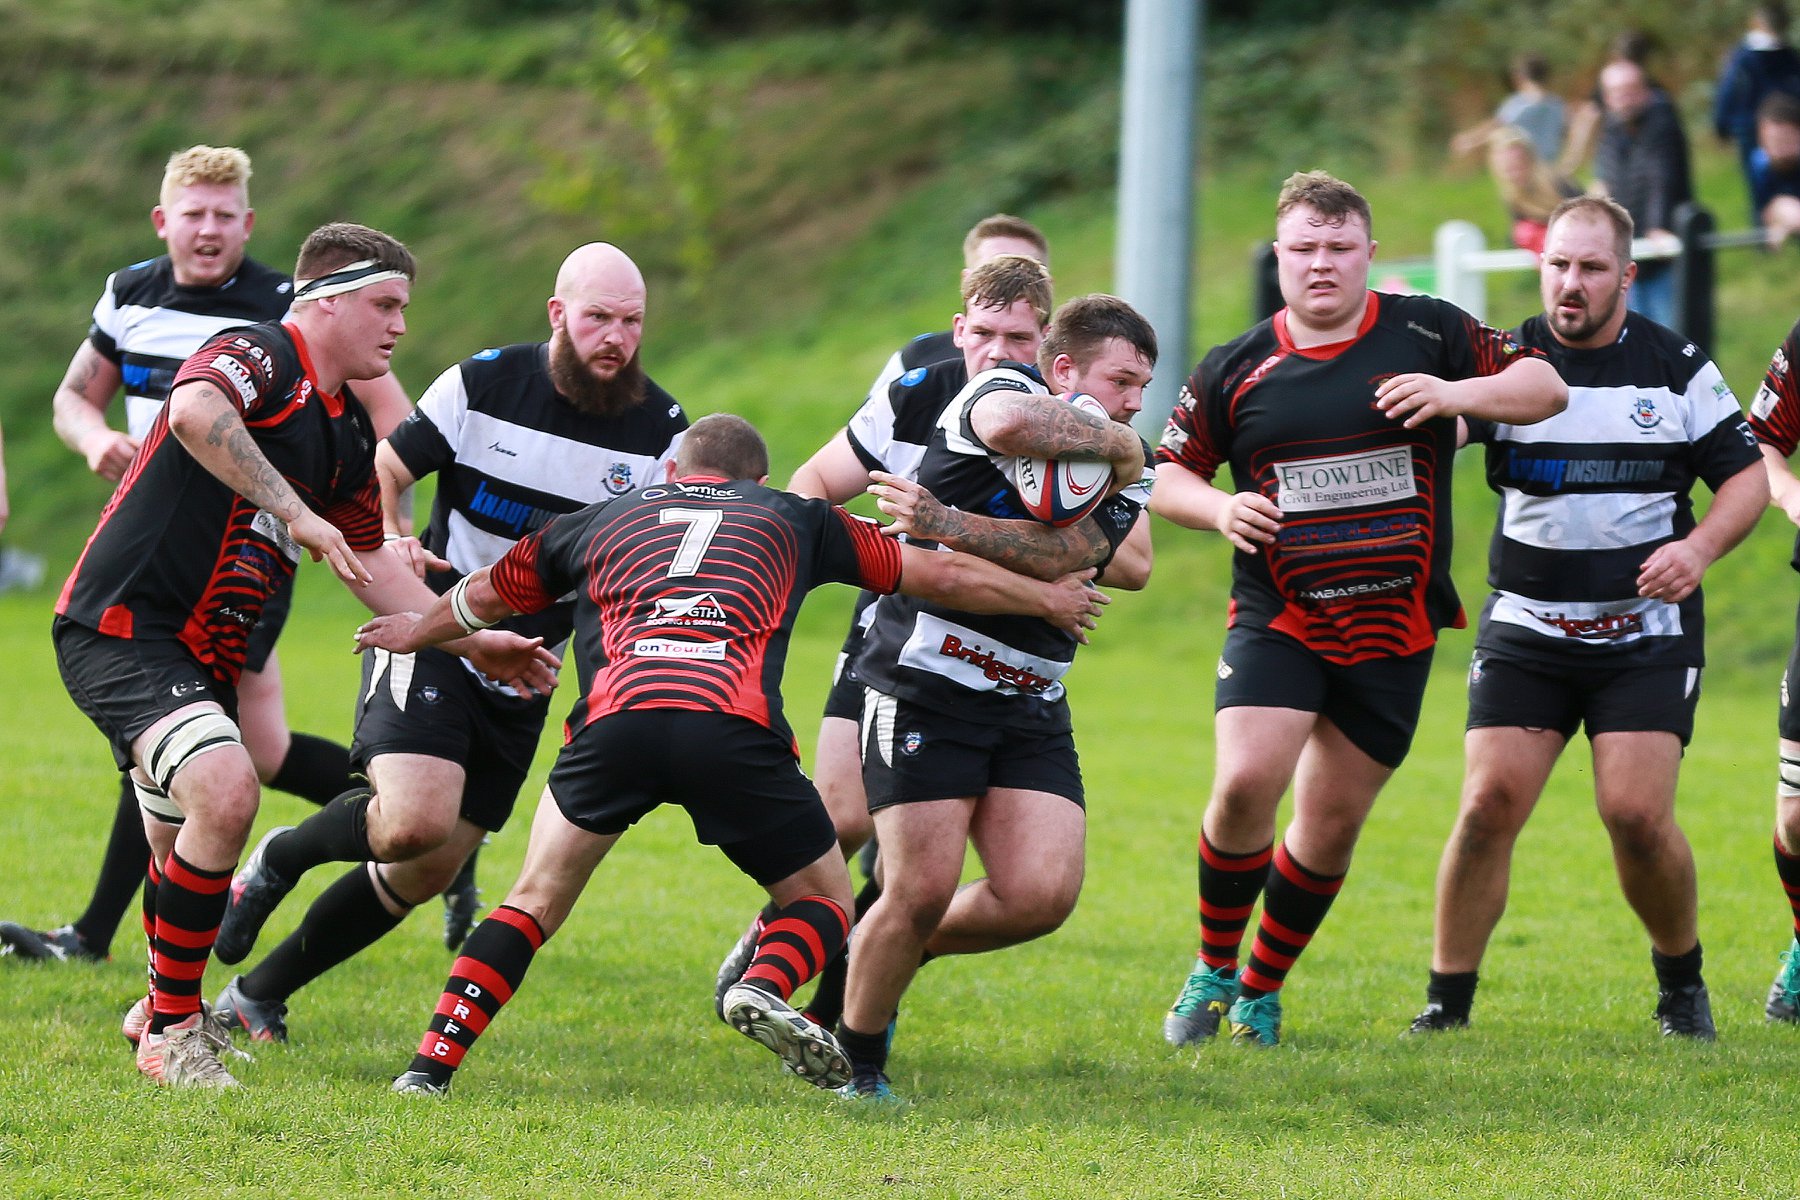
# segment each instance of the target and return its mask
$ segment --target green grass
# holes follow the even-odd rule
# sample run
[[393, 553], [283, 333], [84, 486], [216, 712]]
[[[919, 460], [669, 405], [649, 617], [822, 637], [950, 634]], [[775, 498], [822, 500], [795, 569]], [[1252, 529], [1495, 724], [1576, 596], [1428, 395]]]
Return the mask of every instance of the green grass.
[[[1292, 1197], [1788, 1195], [1796, 1165], [1789, 1097], [1797, 1031], [1764, 1027], [1759, 1009], [1789, 922], [1767, 857], [1776, 661], [1714, 673], [1686, 770], [1680, 810], [1700, 860], [1703, 934], [1722, 1041], [1714, 1047], [1663, 1044], [1654, 1031], [1647, 943], [1618, 894], [1591, 800], [1584, 746], [1575, 745], [1520, 844], [1512, 904], [1486, 963], [1474, 1030], [1420, 1044], [1395, 1037], [1422, 1001], [1435, 861], [1456, 807], [1464, 632], [1446, 637], [1416, 752], [1375, 810], [1343, 897], [1288, 989], [1287, 1044], [1271, 1053], [1168, 1051], [1156, 1032], [1192, 953], [1194, 833], [1211, 763], [1209, 684], [1222, 626], [1224, 562], [1216, 541], [1162, 527], [1152, 590], [1119, 599], [1071, 682], [1090, 797], [1089, 875], [1082, 904], [1063, 931], [1025, 948], [931, 964], [907, 1000], [893, 1067], [907, 1106], [890, 1114], [851, 1110], [779, 1073], [771, 1059], [710, 1016], [710, 974], [759, 896], [717, 853], [694, 845], [685, 818], [665, 809], [624, 840], [504, 1015], [473, 1052], [449, 1104], [406, 1102], [383, 1091], [415, 1046], [447, 967], [435, 907], [294, 999], [289, 1047], [261, 1049], [241, 1095], [161, 1094], [135, 1077], [116, 1023], [143, 980], [138, 939], [122, 933], [114, 962], [97, 967], [1, 964], [0, 1191], [19, 1196], [137, 1195], [184, 1189], [195, 1172], [212, 1194], [532, 1196], [591, 1189], [617, 1195], [1201, 1196], [1244, 1187]], [[13, 676], [0, 701], [9, 802], [0, 915], [37, 922], [68, 918], [84, 901], [113, 796], [111, 768], [94, 732], [60, 695], [46, 636], [47, 598], [0, 598], [0, 646]], [[283, 653], [295, 726], [345, 736], [355, 663], [345, 649], [357, 607], [316, 569], [309, 571]], [[790, 673], [790, 709], [804, 732], [817, 709], [849, 595], [824, 592], [803, 616]], [[521, 857], [526, 825], [517, 818], [482, 860], [489, 902], [499, 899]], [[267, 938], [283, 935], [332, 872], [319, 872], [275, 918]], [[304, 816], [303, 803], [271, 794], [258, 828]]]

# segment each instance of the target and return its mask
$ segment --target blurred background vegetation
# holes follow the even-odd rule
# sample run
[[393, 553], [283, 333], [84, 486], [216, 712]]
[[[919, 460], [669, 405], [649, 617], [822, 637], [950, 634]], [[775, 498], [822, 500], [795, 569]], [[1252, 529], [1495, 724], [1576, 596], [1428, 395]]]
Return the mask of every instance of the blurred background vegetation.
[[[1049, 232], [1060, 296], [1110, 287], [1123, 0], [649, 0], [620, 4], [557, 0], [0, 0], [0, 319], [12, 351], [0, 359], [0, 394], [14, 515], [6, 540], [50, 556], [53, 580], [72, 560], [106, 492], [50, 432], [49, 401], [109, 271], [160, 252], [147, 218], [167, 155], [194, 142], [242, 145], [254, 158], [255, 256], [286, 269], [303, 234], [325, 220], [354, 219], [392, 231], [416, 249], [423, 269], [395, 367], [416, 396], [442, 368], [482, 347], [544, 336], [543, 302], [565, 251], [595, 237], [624, 244], [652, 278], [646, 366], [695, 413], [730, 408], [765, 427], [783, 476], [843, 421], [886, 354], [911, 334], [944, 327], [956, 304], [957, 244], [970, 222], [996, 209], [1022, 213]], [[1651, 69], [1687, 112], [1702, 195], [1727, 229], [1744, 224], [1744, 197], [1732, 156], [1714, 143], [1703, 116], [1720, 60], [1743, 28], [1740, 6], [1592, 0], [1216, 0], [1207, 6], [1195, 349], [1235, 335], [1248, 322], [1250, 249], [1268, 235], [1274, 189], [1293, 169], [1327, 167], [1359, 183], [1374, 201], [1382, 258], [1428, 254], [1432, 231], [1445, 218], [1472, 218], [1503, 245], [1507, 223], [1479, 160], [1448, 161], [1448, 134], [1487, 115], [1503, 94], [1506, 62], [1523, 48], [1545, 53], [1564, 97], [1588, 95], [1609, 41], [1630, 27], [1661, 43]], [[1789, 252], [1724, 257], [1717, 358], [1745, 400], [1800, 306]], [[1726, 561], [1770, 597], [1747, 655], [1785, 639], [1787, 580], [1774, 552]], [[1512, 324], [1534, 310], [1536, 289], [1527, 278], [1495, 283], [1490, 318]], [[1476, 505], [1465, 538], [1485, 536], [1487, 505]], [[1479, 584], [1479, 554], [1465, 554], [1463, 573]]]

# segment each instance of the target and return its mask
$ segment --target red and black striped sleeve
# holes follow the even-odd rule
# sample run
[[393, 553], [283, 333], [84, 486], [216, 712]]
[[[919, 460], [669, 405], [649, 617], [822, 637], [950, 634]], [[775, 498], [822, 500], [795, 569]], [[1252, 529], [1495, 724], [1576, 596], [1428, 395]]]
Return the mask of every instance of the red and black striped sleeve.
[[352, 549], [360, 553], [378, 550], [384, 543], [383, 526], [378, 484], [372, 472], [362, 487], [353, 494], [339, 498], [322, 511], [321, 515], [341, 532]]
[[873, 522], [854, 516], [840, 507], [833, 506], [833, 513], [848, 534], [855, 555], [860, 587], [879, 594], [891, 594], [898, 589], [901, 573], [901, 550], [898, 542], [880, 532], [880, 526]]
[[1447, 332], [1455, 339], [1447, 348], [1452, 357], [1452, 367], [1446, 374], [1452, 379], [1495, 375], [1523, 358], [1545, 358], [1541, 351], [1522, 345], [1511, 332], [1490, 326], [1447, 303], [1440, 302], [1447, 313], [1454, 315]]
[[1776, 449], [1784, 458], [1793, 456], [1800, 441], [1800, 387], [1795, 380], [1793, 360], [1800, 351], [1800, 322], [1796, 324], [1774, 355], [1749, 411], [1748, 422], [1758, 442]]
[[1209, 384], [1211, 355], [1194, 369], [1184, 384], [1169, 418], [1155, 454], [1156, 465], [1172, 464], [1183, 467], [1210, 483], [1227, 456], [1226, 440], [1216, 425], [1223, 411], [1210, 400], [1219, 389]]
[[516, 613], [534, 613], [550, 607], [568, 589], [550, 590], [540, 572], [540, 564], [543, 559], [543, 535], [553, 526], [546, 526], [515, 543], [491, 568], [489, 582], [501, 600]]

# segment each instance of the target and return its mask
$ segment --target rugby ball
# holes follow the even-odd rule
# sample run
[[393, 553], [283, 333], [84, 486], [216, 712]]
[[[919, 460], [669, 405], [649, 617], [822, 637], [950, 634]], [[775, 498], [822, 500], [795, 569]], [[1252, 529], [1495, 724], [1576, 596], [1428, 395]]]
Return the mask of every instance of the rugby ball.
[[[1034, 517], [1056, 527], [1067, 526], [1088, 515], [1105, 499], [1113, 474], [1111, 464], [1106, 462], [1054, 460], [1017, 456], [1013, 464], [1014, 483], [1025, 509]], [[1104, 419], [1110, 419], [1103, 405], [1093, 397], [1082, 393], [1072, 393], [1067, 402]]]

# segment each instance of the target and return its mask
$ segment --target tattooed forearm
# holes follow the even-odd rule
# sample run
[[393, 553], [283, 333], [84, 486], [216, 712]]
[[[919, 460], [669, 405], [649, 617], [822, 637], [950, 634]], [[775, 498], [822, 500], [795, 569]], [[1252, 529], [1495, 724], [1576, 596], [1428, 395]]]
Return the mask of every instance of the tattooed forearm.
[[994, 449], [1046, 458], [1060, 458], [1090, 461], [1113, 461], [1130, 450], [1123, 426], [1053, 398], [1024, 393], [1000, 393], [985, 401], [992, 404], [997, 437], [988, 439]]
[[[286, 479], [270, 464], [248, 432], [236, 407], [219, 391], [201, 382], [179, 389], [171, 403], [170, 427], [174, 434], [205, 469], [247, 499], [285, 521], [297, 519], [304, 507]], [[205, 431], [196, 439], [189, 432]]]
[[937, 540], [953, 549], [982, 557], [1016, 572], [1043, 580], [1053, 580], [1067, 573], [1097, 564], [1105, 559], [1111, 547], [1093, 520], [1084, 520], [1068, 527], [1056, 528], [1033, 521], [997, 519], [944, 508]]

